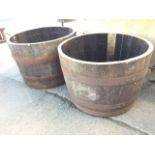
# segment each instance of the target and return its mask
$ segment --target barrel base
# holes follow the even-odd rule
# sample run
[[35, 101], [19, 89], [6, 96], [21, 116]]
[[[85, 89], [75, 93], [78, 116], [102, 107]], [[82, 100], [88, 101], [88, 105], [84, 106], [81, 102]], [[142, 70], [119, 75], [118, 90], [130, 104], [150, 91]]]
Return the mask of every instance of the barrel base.
[[116, 109], [114, 109], [110, 111], [103, 110], [102, 112], [102, 110], [100, 111], [95, 110], [87, 108], [76, 103], [72, 101], [72, 102], [77, 108], [83, 112], [84, 112], [90, 115], [98, 117], [108, 117], [120, 115], [124, 113], [125, 113], [130, 110], [134, 103], [135, 102], [129, 103], [128, 104], [128, 105], [124, 107]]
[[40, 89], [44, 89], [53, 88], [64, 84], [65, 83], [64, 79], [61, 79], [56, 81], [50, 80], [52, 81], [46, 81], [46, 83], [40, 82], [41, 81], [36, 81], [24, 80], [27, 85], [31, 88]]

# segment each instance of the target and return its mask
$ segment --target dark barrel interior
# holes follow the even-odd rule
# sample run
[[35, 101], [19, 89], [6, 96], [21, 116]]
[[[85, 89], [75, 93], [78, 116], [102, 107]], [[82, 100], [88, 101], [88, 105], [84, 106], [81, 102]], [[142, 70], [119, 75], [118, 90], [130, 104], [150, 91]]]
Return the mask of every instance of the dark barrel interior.
[[108, 38], [109, 34], [103, 33], [99, 33], [101, 34], [93, 34], [85, 35], [78, 37], [72, 39], [68, 41], [64, 44], [62, 46], [62, 51], [67, 55], [73, 58], [79, 59], [80, 60], [98, 62], [115, 61], [124, 60], [130, 58], [132, 58], [140, 55], [146, 52], [149, 47], [147, 43], [143, 40], [132, 36], [120, 34], [116, 34], [115, 37], [115, 39], [112, 58], [109, 61], [108, 56], [108, 44], [111, 42], [108, 42]]
[[55, 39], [65, 36], [69, 34], [73, 31], [71, 28], [63, 27], [43, 27], [45, 28], [40, 28], [27, 31], [20, 33], [15, 35], [10, 38], [10, 41], [14, 43], [33, 43], [46, 41]]

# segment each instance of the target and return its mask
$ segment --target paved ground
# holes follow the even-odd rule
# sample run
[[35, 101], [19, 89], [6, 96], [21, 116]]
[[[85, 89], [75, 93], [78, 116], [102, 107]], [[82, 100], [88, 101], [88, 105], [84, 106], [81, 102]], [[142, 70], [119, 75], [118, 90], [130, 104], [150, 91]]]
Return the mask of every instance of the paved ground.
[[105, 118], [94, 117], [86, 114], [78, 110], [70, 101], [67, 90], [65, 85], [52, 89], [42, 90], [38, 90], [27, 87], [23, 81], [15, 62], [11, 56], [10, 50], [8, 48], [7, 44], [3, 43], [4, 44], [0, 44], [0, 106], [0, 134], [155, 134], [155, 83], [151, 83], [145, 80], [139, 97], [135, 103], [132, 109], [126, 113], [117, 117]]
[[75, 108], [70, 101], [67, 90], [65, 85], [61, 86], [57, 88], [45, 90], [39, 90], [28, 88], [23, 81], [15, 62], [12, 58], [9, 50], [7, 44], [2, 43], [4, 44], [0, 44], [0, 50], [1, 54], [0, 59], [0, 134], [155, 134], [155, 84], [150, 83], [145, 80], [140, 96], [131, 110], [125, 114], [116, 117], [106, 118], [100, 118], [87, 115]]

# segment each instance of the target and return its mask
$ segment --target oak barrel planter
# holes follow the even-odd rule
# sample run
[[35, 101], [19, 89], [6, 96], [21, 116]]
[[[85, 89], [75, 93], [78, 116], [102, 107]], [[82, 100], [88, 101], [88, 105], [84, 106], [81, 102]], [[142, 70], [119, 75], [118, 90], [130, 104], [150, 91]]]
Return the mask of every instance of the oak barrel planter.
[[8, 42], [12, 55], [18, 66], [24, 80], [29, 87], [40, 89], [43, 89], [55, 87], [59, 85], [64, 84], [64, 80], [61, 69], [58, 54], [57, 48], [58, 46], [62, 41], [75, 35], [75, 31], [73, 29], [66, 27], [42, 27], [44, 28], [39, 28], [26, 31], [16, 34], [10, 37]]
[[89, 34], [68, 39], [60, 44], [58, 47], [59, 56], [61, 65], [65, 80], [70, 96], [72, 102], [81, 110], [89, 114], [96, 116], [106, 117], [118, 115], [123, 113], [129, 110], [138, 96], [141, 86], [144, 77], [148, 69], [149, 63], [153, 49], [153, 45], [148, 41], [142, 38], [125, 34], [96, 33], [98, 34]]

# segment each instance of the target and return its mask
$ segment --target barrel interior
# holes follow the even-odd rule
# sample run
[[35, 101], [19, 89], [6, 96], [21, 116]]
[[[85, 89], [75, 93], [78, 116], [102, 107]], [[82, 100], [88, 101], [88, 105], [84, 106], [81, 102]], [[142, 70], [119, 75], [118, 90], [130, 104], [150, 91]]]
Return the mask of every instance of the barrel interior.
[[142, 39], [127, 35], [121, 34], [110, 34], [104, 33], [106, 34], [93, 34], [81, 36], [70, 40], [64, 44], [63, 43], [62, 50], [66, 55], [67, 55], [73, 58], [79, 59], [80, 60], [97, 62], [116, 61], [124, 60], [126, 59], [135, 57], [140, 55], [146, 52], [149, 47], [149, 45], [143, 40]]
[[59, 38], [67, 35], [71, 33], [73, 30], [69, 28], [65, 27], [48, 27], [44, 28], [40, 28], [27, 31], [20, 33], [15, 35], [10, 38], [10, 41], [14, 43], [33, 43], [47, 41]]

